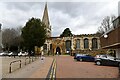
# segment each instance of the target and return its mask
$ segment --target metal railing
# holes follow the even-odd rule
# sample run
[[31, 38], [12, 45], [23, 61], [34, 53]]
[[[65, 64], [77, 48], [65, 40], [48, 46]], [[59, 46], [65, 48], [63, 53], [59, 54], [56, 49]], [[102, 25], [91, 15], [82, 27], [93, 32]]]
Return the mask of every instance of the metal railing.
[[[34, 57], [29, 57], [25, 58], [25, 62], [24, 65], [27, 65], [27, 60], [29, 65], [32, 61], [33, 62], [38, 58], [40, 58], [36, 56]], [[9, 73], [13, 72], [12, 71], [12, 64], [16, 62], [20, 62], [19, 66], [20, 65], [19, 69], [20, 67], [21, 69], [22, 61], [23, 60], [16, 60], [11, 62], [10, 61]]]
[[21, 69], [21, 60], [15, 60], [17, 61], [13, 61], [10, 63], [9, 72], [9, 73], [13, 72], [11, 71], [12, 67], [11, 69], [12, 63], [19, 62], [20, 62], [19, 66], [20, 65], [19, 69], [20, 67]]
[[28, 59], [30, 64], [32, 60], [33, 63], [37, 58], [36, 56], [34, 57], [25, 58], [25, 66], [27, 63], [27, 61]]
[[45, 80], [55, 80], [56, 78], [56, 66], [57, 68], [56, 63], [56, 59], [54, 59], [52, 63], [51, 67], [47, 76], [47, 79]]

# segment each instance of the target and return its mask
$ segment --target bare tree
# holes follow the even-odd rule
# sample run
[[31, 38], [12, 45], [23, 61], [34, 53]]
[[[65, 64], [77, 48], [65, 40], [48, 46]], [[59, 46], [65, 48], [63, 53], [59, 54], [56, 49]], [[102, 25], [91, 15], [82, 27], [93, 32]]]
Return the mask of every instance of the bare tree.
[[101, 23], [101, 25], [102, 26], [98, 27], [98, 33], [101, 33], [102, 34], [106, 32], [112, 28], [113, 28], [112, 21], [116, 18], [115, 15], [110, 15], [112, 16], [106, 16]]
[[2, 41], [4, 46], [9, 52], [10, 47], [13, 46], [19, 46], [20, 44], [21, 38], [20, 40], [21, 35], [20, 37], [20, 32], [19, 28], [15, 29], [13, 28], [11, 29], [10, 28], [3, 30], [2, 38], [3, 36]]

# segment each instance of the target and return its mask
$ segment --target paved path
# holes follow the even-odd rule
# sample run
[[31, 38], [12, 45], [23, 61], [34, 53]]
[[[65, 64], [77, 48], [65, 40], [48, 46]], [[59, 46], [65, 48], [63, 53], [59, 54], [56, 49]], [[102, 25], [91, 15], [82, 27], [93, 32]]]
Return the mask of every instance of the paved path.
[[0, 56], [0, 80], [2, 79], [2, 58]]
[[78, 62], [74, 60], [72, 56], [64, 56], [60, 55], [62, 56], [56, 56], [57, 60], [57, 68], [56, 77], [59, 78], [117, 78], [118, 76], [118, 67], [102, 66], [98, 66], [96, 65], [92, 62]]
[[54, 58], [46, 57], [44, 61], [43, 61], [39, 59], [34, 62], [30, 64], [29, 64], [23, 68], [20, 69], [12, 73], [7, 75], [7, 76], [4, 77], [7, 78], [46, 78], [47, 75], [50, 67], [52, 63], [53, 59]]

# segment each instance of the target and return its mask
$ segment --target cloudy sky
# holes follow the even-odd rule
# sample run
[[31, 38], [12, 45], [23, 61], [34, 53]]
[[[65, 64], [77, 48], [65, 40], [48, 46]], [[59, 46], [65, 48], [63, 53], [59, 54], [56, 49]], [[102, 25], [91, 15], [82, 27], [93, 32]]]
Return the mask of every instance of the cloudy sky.
[[[97, 2], [98, 1], [92, 2], [89, 1], [85, 2], [84, 1], [78, 2], [49, 2], [48, 0], [48, 9], [49, 17], [52, 28], [52, 36], [58, 36], [62, 33], [65, 28], [70, 28], [73, 34], [90, 34], [95, 33], [100, 25], [101, 22], [105, 16], [109, 16], [113, 15], [118, 16], [118, 1], [112, 0], [107, 1]], [[33, 2], [0, 2], [0, 23], [2, 23], [2, 29], [7, 28], [15, 28], [20, 26], [24, 26], [27, 21], [32, 17], [38, 18], [42, 19], [44, 7], [45, 7], [45, 2], [35, 2], [31, 1]]]

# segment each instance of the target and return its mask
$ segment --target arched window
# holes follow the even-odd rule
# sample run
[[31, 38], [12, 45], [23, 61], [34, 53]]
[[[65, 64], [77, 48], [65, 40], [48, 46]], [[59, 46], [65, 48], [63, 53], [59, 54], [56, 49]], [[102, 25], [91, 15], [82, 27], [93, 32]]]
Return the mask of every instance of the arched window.
[[89, 42], [87, 38], [85, 38], [84, 41], [84, 48], [87, 49], [89, 48]]
[[68, 40], [66, 42], [66, 51], [70, 51], [71, 49], [71, 42], [72, 41]]
[[76, 49], [80, 49], [80, 39], [77, 39], [76, 42]]
[[92, 41], [92, 49], [97, 49], [98, 47], [98, 45], [97, 38], [93, 38]]

